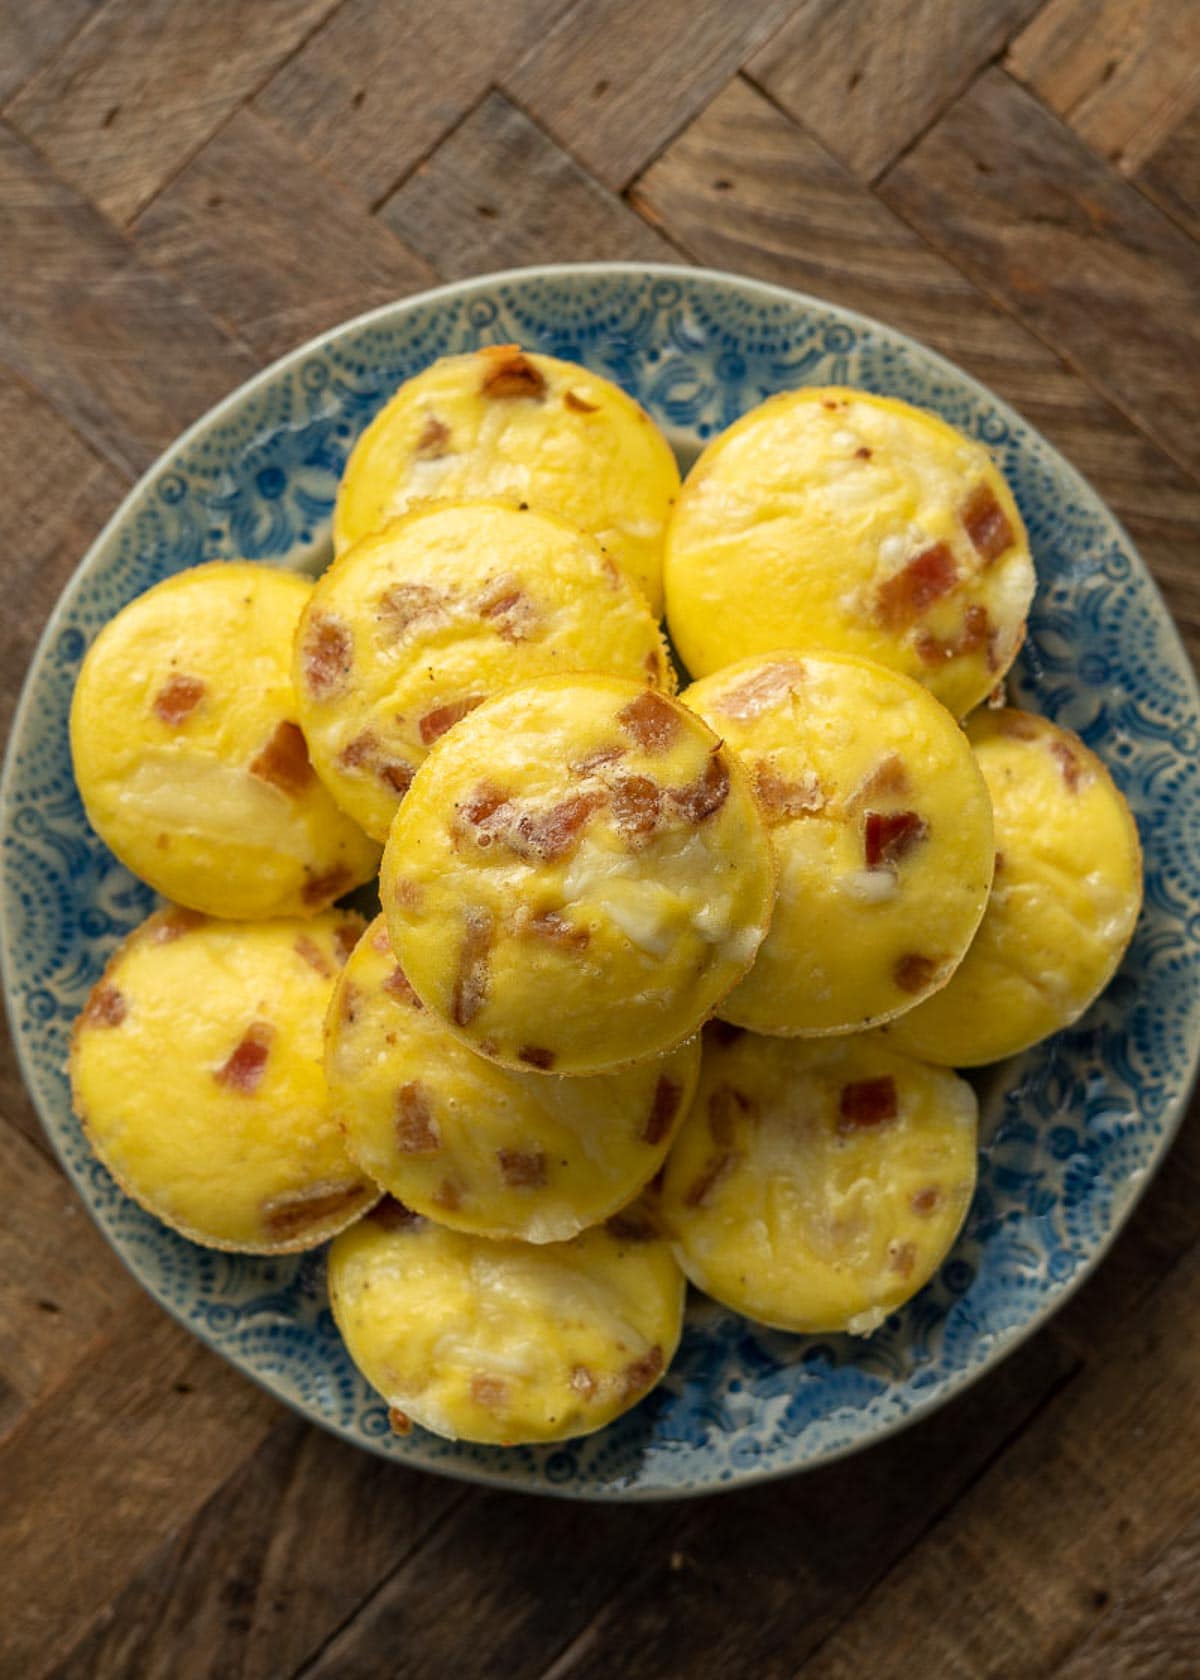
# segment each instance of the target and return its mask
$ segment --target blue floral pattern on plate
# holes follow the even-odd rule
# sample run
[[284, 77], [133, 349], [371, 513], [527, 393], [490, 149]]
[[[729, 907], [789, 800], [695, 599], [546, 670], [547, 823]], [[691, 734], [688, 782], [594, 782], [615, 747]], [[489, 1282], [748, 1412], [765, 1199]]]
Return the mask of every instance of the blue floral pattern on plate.
[[[632, 1498], [697, 1493], [797, 1470], [860, 1447], [943, 1402], [1033, 1331], [1102, 1256], [1166, 1149], [1186, 1103], [1200, 1037], [1200, 703], [1192, 670], [1160, 598], [1126, 535], [1075, 471], [1011, 410], [950, 364], [885, 326], [780, 289], [700, 270], [587, 264], [491, 276], [399, 303], [337, 329], [271, 367], [191, 429], [134, 490], [83, 562], [54, 614], [33, 664], [9, 748], [4, 783], [0, 937], [12, 1024], [25, 1075], [51, 1141], [102, 1230], [148, 1290], [197, 1335], [310, 1419], [382, 1455], [470, 1479], [579, 1497]], [[772, 391], [803, 383], [847, 382], [921, 403], [987, 444], [1010, 481], [1029, 528], [1041, 580], [1027, 645], [1011, 683], [1017, 698], [1076, 730], [1103, 757], [1134, 808], [1146, 852], [1146, 908], [1123, 968], [1109, 991], [1076, 1027], [983, 1078], [980, 1186], [959, 1242], [934, 1281], [869, 1339], [792, 1337], [758, 1328], [700, 1297], [691, 1301], [682, 1349], [660, 1390], [599, 1435], [551, 1448], [500, 1450], [390, 1433], [384, 1407], [353, 1368], [331, 1323], [321, 1255], [266, 1260], [207, 1252], [172, 1233], [127, 1199], [91, 1155], [71, 1111], [64, 1066], [71, 1023], [114, 945], [150, 908], [151, 898], [89, 831], [72, 779], [66, 730], [71, 689], [90, 636], [127, 601], [169, 573], [209, 558], [243, 556], [311, 571], [325, 562], [336, 481], [355, 438], [399, 382], [445, 353], [508, 340], [581, 362], [617, 380], [647, 407], [688, 462], [703, 442]]]

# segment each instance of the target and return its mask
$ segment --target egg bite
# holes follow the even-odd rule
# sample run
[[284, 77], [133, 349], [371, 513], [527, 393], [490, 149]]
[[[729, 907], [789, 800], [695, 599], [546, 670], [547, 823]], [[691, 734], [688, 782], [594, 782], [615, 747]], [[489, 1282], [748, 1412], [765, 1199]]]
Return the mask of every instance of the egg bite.
[[666, 1166], [659, 1212], [688, 1278], [704, 1292], [751, 1319], [788, 1331], [869, 1333], [928, 1281], [949, 1251], [968, 1209], [976, 1177], [977, 1103], [971, 1087], [951, 1072], [910, 1060], [873, 1039], [855, 1036], [815, 1041], [771, 1039], [718, 1029], [707, 1030], [699, 1087]]
[[355, 544], [319, 579], [301, 617], [295, 650], [294, 674], [300, 719], [316, 769], [339, 804], [369, 833], [382, 841], [411, 777], [437, 739], [491, 693], [541, 674], [583, 669], [602, 670], [658, 686], [674, 686], [661, 632], [639, 591], [587, 535], [556, 517], [487, 502], [437, 507], [410, 514]]
[[381, 869], [381, 898], [394, 951], [418, 998], [473, 1049], [505, 1066], [565, 1074], [598, 1073], [661, 1054], [690, 1036], [748, 968], [766, 931], [775, 894], [771, 848], [745, 771], [703, 721], [663, 694], [608, 676], [548, 677], [496, 697], [474, 711], [440, 742], [419, 770], [394, 820]]
[[683, 698], [733, 749], [749, 771], [778, 860], [777, 902], [771, 928], [750, 972], [717, 1007], [722, 1018], [760, 1033], [808, 1036], [859, 1029], [895, 1017], [944, 984], [962, 958], [983, 916], [995, 857], [988, 791], [961, 728], [926, 689], [895, 671], [849, 656], [781, 653], [741, 661], [691, 686]]
[[421, 500], [503, 496], [559, 516], [592, 535], [639, 587], [657, 615], [662, 605], [662, 546], [667, 517], [679, 487], [678, 469], [670, 447], [644, 410], [616, 384], [581, 366], [504, 344], [444, 358], [403, 384], [359, 439], [350, 457], [338, 493], [334, 518], [334, 547], [340, 552]]
[[170, 906], [150, 916], [117, 950], [74, 1027], [69, 1067], [74, 1106], [96, 1153], [129, 1196], [182, 1234], [209, 1247], [265, 1254], [312, 1248], [345, 1227], [376, 1201], [381, 1193], [350, 1158], [334, 1115], [323, 1073], [323, 1023], [338, 972], [363, 927], [360, 918], [337, 912], [257, 923], [235, 923]]
[[668, 529], [664, 563], [668, 624], [691, 674], [701, 677], [744, 657], [791, 646], [866, 656], [919, 680], [960, 718], [992, 690], [1018, 652], [1036, 582], [1028, 542], [1013, 496], [986, 449], [923, 409], [865, 392], [829, 386], [782, 393], [749, 412], [706, 448], [687, 477]]
[[327, 1275], [333, 1314], [351, 1358], [390, 1406], [393, 1429], [406, 1434], [414, 1422], [444, 1437], [501, 1445], [555, 1441], [593, 1432], [633, 1406], [657, 1383], [672, 1358], [681, 1334], [685, 1282], [668, 1244], [641, 1221], [621, 1220], [585, 1231], [570, 1241], [537, 1246], [470, 1235], [427, 1221], [389, 1199], [332, 1245]]
[[1142, 901], [1141, 851], [1135, 820], [1104, 766], [1076, 735], [1028, 712], [1008, 708], [975, 714], [966, 730], [991, 795], [995, 816], [996, 869], [987, 911], [968, 953], [945, 988], [888, 1029], [889, 1042], [906, 1053], [951, 1066], [978, 1066], [1013, 1055], [1075, 1021], [1108, 985], [1132, 936]]
[[207, 914], [241, 919], [314, 913], [374, 874], [380, 849], [339, 809], [311, 766], [291, 678], [292, 640], [313, 586], [293, 573], [245, 562], [215, 562], [172, 576], [133, 601], [102, 629], [83, 660], [70, 712], [70, 740], [77, 782], [91, 826], [123, 863], [167, 899]]
[[383, 917], [379, 917], [351, 955], [334, 995], [327, 1022], [326, 1073], [335, 1110], [352, 1156], [369, 1176], [412, 1210], [464, 1232], [537, 1243], [566, 1240], [624, 1208], [660, 1167], [696, 1084], [700, 1054], [698, 1035], [666, 1056], [614, 1073], [567, 1080], [499, 1068], [463, 1045], [417, 998], [392, 952]]

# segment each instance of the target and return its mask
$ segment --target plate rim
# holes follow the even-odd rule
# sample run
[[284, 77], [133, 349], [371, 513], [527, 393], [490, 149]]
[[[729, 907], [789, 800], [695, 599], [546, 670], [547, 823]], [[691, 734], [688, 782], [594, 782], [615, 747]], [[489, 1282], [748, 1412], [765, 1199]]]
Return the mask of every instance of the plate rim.
[[[79, 558], [58, 595], [29, 658], [9, 726], [0, 778], [0, 832], [8, 830], [16, 768], [15, 744], [26, 728], [34, 681], [75, 594], [98, 554], [151, 484], [198, 437], [282, 373], [347, 333], [384, 323], [411, 310], [517, 283], [556, 278], [649, 278], [715, 284], [802, 308], [891, 339], [968, 387], [1007, 421], [1033, 433], [1076, 489], [1103, 510], [1150, 588], [1194, 714], [1200, 719], [1200, 677], [1156, 577], [1118, 515], [1082, 471], [1031, 420], [966, 369], [912, 335], [886, 321], [799, 289], [709, 266], [665, 262], [593, 261], [527, 265], [471, 276], [400, 297], [334, 324], [271, 361], [192, 421], [136, 479]], [[1111, 1252], [1172, 1149], [1200, 1077], [1200, 1040], [1193, 1045], [1180, 1092], [1166, 1115], [1153, 1161], [1130, 1190], [1109, 1230], [1088, 1257], [1028, 1319], [996, 1336], [986, 1358], [954, 1376], [861, 1440], [847, 1441], [797, 1463], [740, 1472], [730, 1478], [677, 1487], [619, 1487], [585, 1482], [558, 1484], [520, 1480], [478, 1466], [397, 1458], [338, 1422], [313, 1416], [299, 1399], [274, 1386], [266, 1374], [246, 1367], [154, 1291], [104, 1229], [91, 1202], [78, 1189], [38, 1095], [29, 1056], [15, 1021], [10, 980], [14, 956], [9, 920], [0, 901], [0, 977], [9, 1036], [26, 1095], [66, 1180], [108, 1247], [155, 1305], [240, 1374], [310, 1424], [388, 1463], [514, 1493], [592, 1503], [659, 1503], [734, 1492], [822, 1468], [878, 1445], [931, 1416], [987, 1376], [1066, 1307]]]

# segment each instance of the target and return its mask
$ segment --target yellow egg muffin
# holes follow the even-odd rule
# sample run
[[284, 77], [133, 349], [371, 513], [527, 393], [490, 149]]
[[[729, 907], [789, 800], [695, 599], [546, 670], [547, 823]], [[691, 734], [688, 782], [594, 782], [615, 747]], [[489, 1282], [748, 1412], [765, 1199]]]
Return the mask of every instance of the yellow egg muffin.
[[1026, 711], [1005, 709], [976, 713], [966, 729], [993, 800], [997, 854], [994, 882], [985, 917], [965, 958], [945, 988], [889, 1028], [889, 1042], [908, 1053], [951, 1066], [977, 1066], [1013, 1055], [1075, 1021], [1109, 983], [1134, 932], [1142, 900], [1141, 852], [1135, 820], [1104, 766], [1076, 735]]
[[334, 545], [339, 552], [421, 500], [504, 496], [560, 516], [595, 537], [642, 590], [656, 613], [662, 606], [661, 561], [666, 519], [680, 483], [673, 451], [643, 409], [616, 384], [580, 366], [506, 345], [444, 358], [403, 384], [355, 445], [339, 489], [334, 518]]
[[314, 913], [374, 873], [380, 851], [338, 807], [311, 767], [291, 677], [293, 635], [313, 586], [302, 578], [270, 566], [218, 561], [172, 576], [133, 601], [101, 630], [84, 659], [73, 698], [69, 732], [76, 777], [91, 826], [125, 865], [167, 898], [207, 914], [241, 918]]
[[689, 474], [667, 532], [664, 571], [669, 629], [690, 672], [701, 677], [745, 656], [791, 647], [838, 650], [878, 660], [924, 683], [958, 717], [991, 691], [1018, 652], [1035, 582], [1027, 538], [1011, 492], [986, 450], [933, 415], [897, 400], [843, 388], [810, 388], [779, 394], [747, 414], [707, 447]]
[[419, 1001], [392, 953], [383, 917], [378, 918], [352, 955], [334, 993], [327, 1024], [326, 1073], [334, 1105], [351, 1153], [365, 1172], [409, 1208], [459, 1230], [538, 1243], [565, 1240], [623, 1208], [659, 1169], [694, 1089], [701, 1054], [698, 1035], [671, 1054], [622, 1071], [567, 1080], [500, 1068], [467, 1048]]
[[659, 1211], [690, 1281], [720, 1302], [762, 1323], [790, 1331], [869, 1333], [931, 1278], [957, 1236], [973, 1193], [977, 1156], [977, 1103], [970, 1085], [945, 1069], [930, 1067], [895, 1053], [875, 1039], [854, 1036], [818, 1041], [788, 1041], [708, 1029], [698, 1092], [667, 1163]]
[[486, 501], [414, 512], [355, 544], [320, 578], [302, 616], [296, 642], [295, 678], [300, 720], [318, 773], [340, 805], [377, 839], [384, 840], [398, 803], [430, 746], [457, 721], [495, 691], [549, 672], [604, 669], [633, 680], [674, 687], [663, 638], [641, 595], [591, 538], [557, 518]]
[[926, 690], [892, 670], [849, 656], [780, 653], [741, 661], [693, 685], [682, 698], [734, 749], [749, 771], [771, 834], [779, 865], [775, 919], [751, 971], [717, 1009], [722, 1018], [761, 1033], [805, 1036], [849, 1031], [891, 1018], [943, 985], [969, 945], [985, 909], [994, 858], [990, 805], [984, 782], [960, 726]]
[[657, 1383], [672, 1358], [681, 1334], [685, 1282], [667, 1243], [639, 1221], [618, 1219], [561, 1243], [535, 1245], [468, 1235], [425, 1220], [390, 1199], [333, 1244], [328, 1260], [329, 1291], [335, 1319], [355, 1364], [388, 1403], [396, 1432], [406, 1433], [414, 1422], [442, 1436], [503, 1445], [560, 1440], [593, 1432], [633, 1406]]
[[702, 720], [665, 695], [604, 675], [544, 678], [486, 702], [446, 735], [419, 770], [393, 824], [382, 866], [381, 897], [393, 948], [418, 997], [474, 1049], [507, 1066], [573, 1074], [596, 1073], [659, 1054], [687, 1038], [749, 967], [769, 923], [774, 893], [771, 847], [745, 772]]
[[326, 1088], [322, 1055], [323, 1023], [338, 972], [362, 929], [361, 919], [337, 912], [257, 923], [235, 923], [171, 906], [150, 916], [117, 950], [75, 1025], [69, 1071], [75, 1106], [95, 1152], [124, 1189], [145, 1208], [192, 1240], [215, 1248], [274, 1254], [313, 1247], [345, 1227], [378, 1199], [379, 1191], [348, 1155]]

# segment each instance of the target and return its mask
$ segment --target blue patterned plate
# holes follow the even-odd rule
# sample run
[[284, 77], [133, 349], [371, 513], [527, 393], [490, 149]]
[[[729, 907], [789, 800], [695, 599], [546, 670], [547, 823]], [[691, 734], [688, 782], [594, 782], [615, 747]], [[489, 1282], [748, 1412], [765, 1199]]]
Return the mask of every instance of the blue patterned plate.
[[[1187, 1098], [1200, 1032], [1200, 694], [1164, 605], [1124, 532], [1077, 473], [1015, 413], [949, 363], [889, 328], [797, 294], [721, 274], [666, 267], [591, 265], [516, 272], [460, 284], [385, 308], [327, 334], [265, 371], [192, 428], [137, 486], [88, 554], [59, 604], [34, 660], [10, 744], [4, 779], [0, 941], [13, 1028], [26, 1079], [54, 1148], [106, 1236], [156, 1300], [243, 1371], [314, 1421], [379, 1454], [476, 1481], [596, 1499], [693, 1494], [809, 1467], [865, 1445], [939, 1405], [1031, 1334], [1102, 1257], [1167, 1148]], [[979, 1186], [963, 1235], [935, 1280], [869, 1339], [793, 1337], [760, 1329], [707, 1302], [693, 1301], [680, 1354], [660, 1390], [598, 1436], [552, 1448], [499, 1450], [389, 1433], [385, 1410], [345, 1356], [328, 1310], [321, 1256], [265, 1260], [225, 1255], [191, 1245], [128, 1201], [90, 1154], [71, 1112], [64, 1067], [70, 1025], [115, 943], [150, 909], [151, 899], [89, 832], [71, 777], [66, 728], [71, 689], [88, 639], [123, 604], [169, 573], [214, 557], [244, 556], [311, 571], [325, 561], [335, 484], [354, 439], [399, 382], [443, 354], [506, 340], [584, 363], [615, 379], [642, 401], [688, 461], [702, 443], [772, 391], [807, 382], [854, 384], [924, 404], [990, 446], [1014, 489], [1031, 537], [1041, 579], [1029, 639], [1011, 685], [1020, 701], [1077, 730], [1107, 763], [1135, 809], [1146, 853], [1146, 909], [1119, 978], [1079, 1026], [992, 1073], [982, 1092], [984, 1141]]]

